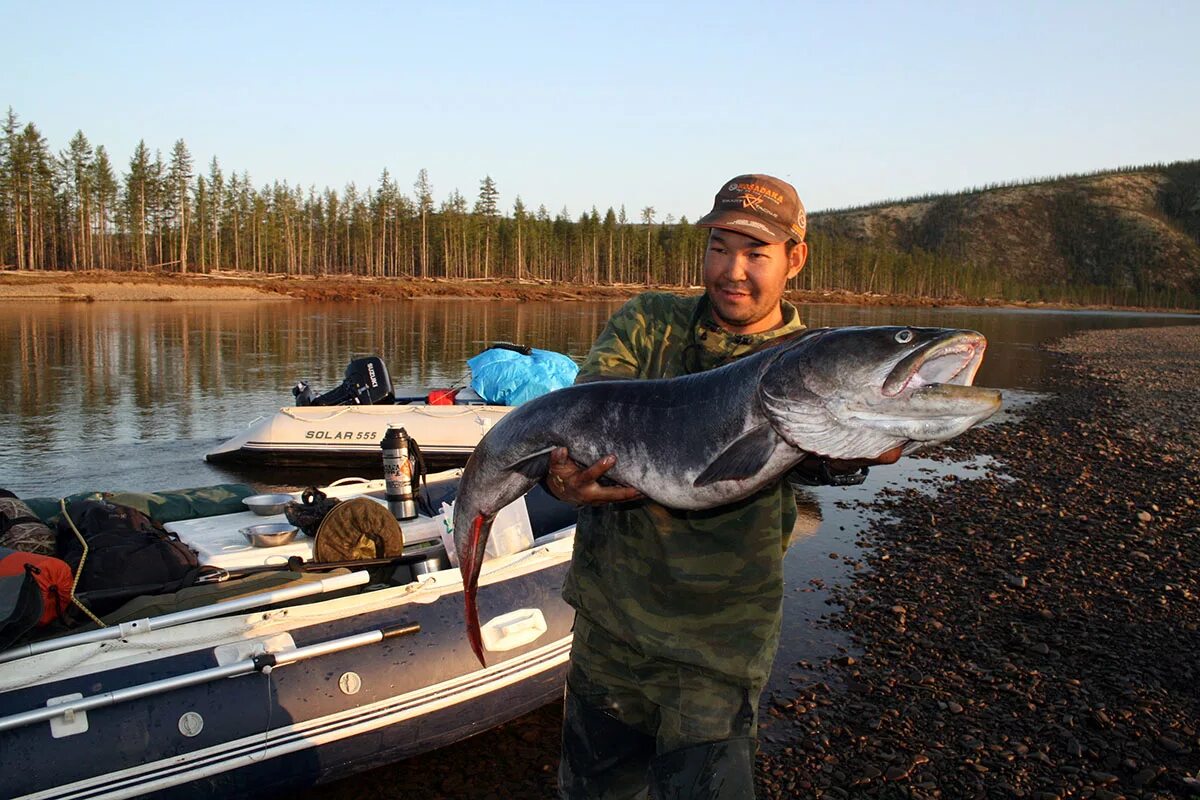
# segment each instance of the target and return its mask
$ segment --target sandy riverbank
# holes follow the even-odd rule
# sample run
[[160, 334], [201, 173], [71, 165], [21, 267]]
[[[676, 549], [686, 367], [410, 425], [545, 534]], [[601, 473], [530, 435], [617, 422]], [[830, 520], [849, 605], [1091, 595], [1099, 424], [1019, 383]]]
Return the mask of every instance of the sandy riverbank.
[[[492, 280], [467, 280], [271, 275], [226, 271], [204, 274], [151, 273], [96, 271], [53, 271], [39, 272], [0, 270], [0, 306], [6, 302], [122, 302], [247, 301], [294, 300], [317, 301], [379, 301], [425, 299], [466, 299], [518, 301], [624, 300], [646, 290], [642, 285], [589, 286], [572, 283], [506, 279]], [[907, 307], [929, 307], [964, 305], [1033, 308], [1084, 308], [1035, 302], [1019, 303], [856, 293], [840, 291], [791, 291], [786, 296], [795, 303], [831, 303]], [[652, 287], [660, 290], [680, 292], [700, 291], [699, 287], [671, 286]]]
[[90, 272], [7, 272], [0, 272], [0, 301], [94, 302], [117, 301], [281, 301], [294, 300], [317, 301], [369, 301], [421, 299], [562, 300], [620, 299], [636, 294], [642, 287], [582, 287], [566, 284], [514, 280], [474, 281], [429, 280], [335, 276], [308, 277], [229, 272], [181, 275], [172, 273]]
[[[1165, 800], [1200, 795], [1200, 692], [1200, 505], [1200, 427], [1200, 326], [1084, 333], [1052, 346], [1061, 369], [1056, 394], [1007, 424], [977, 429], [941, 450], [942, 457], [960, 460], [987, 453], [999, 463], [997, 475], [936, 483], [934, 499], [916, 490], [882, 496], [876, 509], [892, 516], [860, 534], [870, 565], [835, 590], [829, 625], [848, 631], [859, 648], [822, 664], [795, 664], [791, 689], [769, 697], [758, 763], [759, 798], [1072, 798]], [[553, 797], [560, 704], [456, 745], [307, 794], [303, 800], [392, 797], [412, 791], [432, 800]]]

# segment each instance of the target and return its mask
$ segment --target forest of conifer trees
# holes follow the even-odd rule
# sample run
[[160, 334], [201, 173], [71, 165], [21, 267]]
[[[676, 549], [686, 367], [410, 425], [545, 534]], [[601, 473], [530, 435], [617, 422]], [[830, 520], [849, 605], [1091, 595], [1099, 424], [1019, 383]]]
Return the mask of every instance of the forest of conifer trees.
[[[0, 130], [0, 269], [149, 271], [187, 274], [229, 270], [265, 274], [471, 279], [526, 279], [592, 285], [624, 284], [698, 286], [707, 234], [684, 218], [657, 218], [655, 208], [590, 210], [573, 217], [566, 208], [552, 214], [543, 204], [534, 209], [517, 195], [510, 208], [500, 207], [500, 189], [489, 175], [482, 177], [474, 198], [452, 189], [438, 202], [430, 174], [420, 168], [408, 192], [385, 167], [374, 186], [317, 189], [277, 180], [257, 185], [247, 171], [227, 170], [215, 156], [205, 167], [197, 166], [182, 138], [166, 154], [140, 141], [126, 164], [115, 164], [104, 145], [93, 145], [81, 130], [56, 154], [34, 123], [22, 123], [10, 107]], [[829, 232], [821, 222], [829, 213], [810, 216], [810, 260], [791, 288], [976, 301], [988, 299], [1194, 308], [1199, 300], [1193, 292], [1075, 281], [1035, 284], [950, 248], [898, 247]]]
[[499, 188], [490, 176], [482, 177], [476, 197], [468, 198], [454, 188], [438, 203], [430, 176], [420, 169], [409, 192], [384, 168], [375, 186], [316, 189], [277, 180], [257, 185], [247, 172], [226, 171], [216, 158], [198, 168], [182, 138], [165, 155], [140, 141], [126, 165], [115, 165], [103, 144], [94, 146], [81, 130], [56, 154], [33, 123], [22, 124], [10, 108], [0, 130], [0, 266], [25, 270], [63, 269], [150, 270], [185, 273], [226, 269], [261, 273], [469, 279], [520, 278], [568, 281], [587, 284], [650, 283], [691, 285], [697, 283], [706, 234], [683, 219], [656, 220], [654, 208], [644, 208], [631, 220], [624, 209], [590, 210], [572, 218], [566, 208], [552, 215], [543, 205], [533, 209], [517, 197], [509, 210], [499, 207]]

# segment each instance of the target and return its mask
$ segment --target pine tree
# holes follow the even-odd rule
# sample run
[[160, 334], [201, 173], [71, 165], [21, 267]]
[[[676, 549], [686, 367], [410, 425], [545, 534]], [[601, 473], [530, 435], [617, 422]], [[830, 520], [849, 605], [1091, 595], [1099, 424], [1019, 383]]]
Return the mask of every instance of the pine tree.
[[53, 255], [51, 243], [47, 241], [47, 232], [53, 237], [53, 203], [55, 191], [53, 161], [46, 141], [33, 123], [28, 123], [21, 133], [19, 147], [20, 159], [14, 161], [22, 167], [17, 176], [18, 195], [23, 195], [25, 222], [26, 265], [31, 269], [43, 269], [47, 267], [47, 255]]
[[[208, 178], [209, 190], [209, 223], [211, 230], [210, 262], [215, 269], [221, 269], [221, 223], [225, 206], [225, 183], [223, 174], [216, 156], [210, 161]], [[206, 231], [201, 233], [202, 237], [207, 235]]]
[[135, 267], [145, 270], [149, 265], [147, 235], [148, 217], [148, 209], [151, 191], [152, 169], [146, 144], [142, 139], [136, 147], [130, 161], [129, 168], [125, 181], [125, 215], [135, 235]]
[[188, 273], [188, 248], [190, 213], [188, 191], [192, 176], [192, 158], [182, 138], [175, 142], [172, 151], [171, 160], [166, 179], [166, 194], [171, 198], [167, 204], [175, 219], [175, 229], [178, 234], [178, 250], [179, 272]]
[[14, 110], [9, 106], [0, 134], [0, 265], [15, 263], [19, 269], [23, 264], [23, 241], [21, 235], [21, 218], [17, 177], [18, 171], [17, 162], [20, 156], [19, 121]]
[[606, 278], [605, 282], [608, 286], [613, 284], [614, 276], [613, 268], [614, 262], [614, 234], [617, 226], [616, 219], [616, 215], [612, 207], [609, 207], [604, 218], [603, 224], [603, 228], [607, 242], [606, 263]]
[[420, 277], [425, 278], [429, 276], [428, 256], [427, 217], [434, 209], [433, 190], [426, 169], [420, 168], [414, 186], [416, 205], [420, 217], [421, 235], [420, 258]]
[[75, 268], [92, 266], [91, 243], [89, 235], [93, 189], [92, 184], [92, 163], [94, 156], [92, 147], [80, 129], [70, 141], [67, 150], [60, 155], [60, 161], [67, 188], [67, 200], [70, 212], [70, 243], [72, 264]]
[[105, 148], [101, 145], [96, 148], [92, 166], [93, 175], [92, 180], [96, 198], [95, 223], [99, 238], [99, 268], [110, 269], [113, 263], [111, 256], [110, 215], [117, 206], [118, 200], [118, 183], [112, 165]]
[[168, 209], [167, 202], [170, 196], [169, 190], [164, 192], [164, 184], [166, 168], [161, 151], [156, 149], [154, 161], [150, 165], [148, 182], [147, 180], [148, 213], [154, 237], [155, 257], [154, 267], [161, 270], [165, 260], [164, 241], [166, 234]]
[[195, 216], [196, 226], [199, 232], [197, 239], [198, 248], [197, 257], [197, 266], [201, 273], [207, 273], [207, 254], [206, 250], [210, 200], [211, 193], [204, 175], [198, 175], [196, 179], [194, 199]]
[[646, 232], [646, 251], [645, 274], [645, 285], [649, 286], [652, 282], [651, 267], [651, 235], [655, 213], [655, 209], [651, 206], [647, 206], [642, 209], [641, 216], [643, 224], [647, 225]]
[[481, 181], [479, 196], [473, 212], [483, 218], [485, 241], [483, 269], [483, 278], [490, 278], [490, 249], [493, 224], [498, 215], [498, 201], [499, 193], [492, 178], [488, 175]]
[[526, 207], [518, 194], [514, 202], [513, 216], [516, 228], [516, 252], [515, 275], [519, 280], [524, 274], [524, 262], [523, 241], [522, 237], [524, 224], [527, 216]]

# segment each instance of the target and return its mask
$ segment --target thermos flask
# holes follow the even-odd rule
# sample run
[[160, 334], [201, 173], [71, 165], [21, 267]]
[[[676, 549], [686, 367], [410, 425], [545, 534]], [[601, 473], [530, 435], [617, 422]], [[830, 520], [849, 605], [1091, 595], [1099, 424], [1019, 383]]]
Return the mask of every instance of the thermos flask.
[[390, 426], [381, 443], [386, 497], [389, 510], [397, 520], [411, 520], [418, 516], [414, 493], [413, 478], [413, 461], [409, 452], [409, 438], [404, 427]]

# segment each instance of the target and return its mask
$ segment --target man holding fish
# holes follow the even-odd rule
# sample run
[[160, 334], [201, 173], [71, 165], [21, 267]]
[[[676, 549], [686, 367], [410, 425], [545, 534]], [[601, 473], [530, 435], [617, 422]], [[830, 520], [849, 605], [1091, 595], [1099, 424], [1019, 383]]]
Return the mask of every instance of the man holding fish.
[[564, 722], [560, 791], [565, 798], [638, 798], [652, 785], [656, 798], [751, 798], [757, 703], [777, 648], [781, 618], [784, 555], [797, 512], [787, 478], [808, 484], [861, 482], [867, 464], [891, 463], [905, 453], [958, 436], [999, 409], [1000, 392], [972, 386], [987, 340], [975, 331], [901, 327], [804, 328], [794, 307], [781, 300], [786, 281], [804, 267], [804, 210], [790, 185], [765, 175], [735, 177], [718, 192], [713, 210], [698, 223], [711, 229], [704, 269], [706, 292], [696, 299], [651, 292], [634, 299], [609, 320], [580, 371], [581, 382], [535, 398], [512, 410], [483, 437], [463, 470], [454, 507], [454, 539], [464, 586], [464, 619], [471, 648], [482, 665], [488, 663], [480, 628], [479, 585], [488, 537], [499, 511], [543, 480], [559, 498], [582, 506], [564, 596], [577, 612]]
[[[781, 620], [783, 559], [796, 517], [796, 503], [786, 480], [775, 480], [741, 500], [703, 510], [677, 510], [649, 500], [637, 489], [600, 480], [617, 464], [612, 454], [582, 468], [562, 446], [551, 453], [546, 485], [561, 499], [581, 506], [572, 564], [563, 595], [578, 610], [565, 706], [559, 786], [564, 799], [641, 797], [649, 785], [657, 798], [752, 798], [758, 700], [777, 650]], [[592, 347], [576, 381], [671, 378], [710, 370], [794, 335], [804, 327], [796, 308], [782, 298], [786, 284], [806, 264], [805, 211], [792, 185], [767, 175], [743, 175], [726, 182], [717, 193], [712, 211], [697, 223], [710, 230], [704, 265], [705, 293], [697, 298], [649, 292], [630, 301], [612, 317]], [[867, 463], [893, 463], [902, 453], [899, 446], [872, 459], [804, 459], [789, 476], [807, 484], [861, 482]]]

